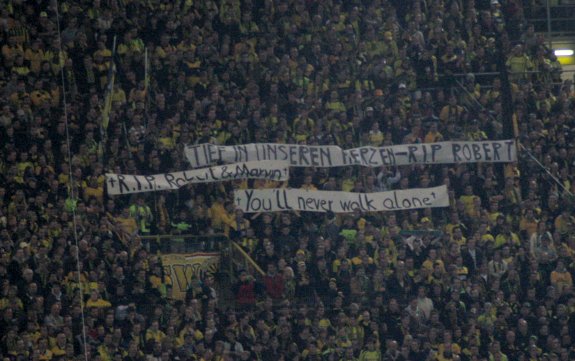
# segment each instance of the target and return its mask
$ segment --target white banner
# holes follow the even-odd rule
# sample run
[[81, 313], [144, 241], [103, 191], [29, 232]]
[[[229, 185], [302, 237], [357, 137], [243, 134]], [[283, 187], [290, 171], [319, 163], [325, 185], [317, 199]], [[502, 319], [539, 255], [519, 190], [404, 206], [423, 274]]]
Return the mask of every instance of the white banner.
[[288, 163], [285, 161], [255, 161], [218, 166], [209, 168], [163, 174], [149, 175], [106, 174], [106, 181], [108, 194], [114, 195], [167, 190], [174, 190], [188, 184], [224, 181], [228, 181], [240, 179], [266, 179], [280, 181], [288, 180], [289, 174]]
[[449, 206], [449, 198], [447, 188], [445, 185], [432, 188], [421, 188], [372, 193], [360, 193], [329, 191], [310, 191], [299, 189], [264, 189], [258, 190], [252, 189], [236, 190], [234, 194], [236, 206], [248, 213], [255, 212], [300, 211], [346, 213], [353, 212], [358, 209], [364, 212], [393, 211], [411, 209]]
[[187, 145], [184, 154], [193, 168], [204, 167], [220, 161], [228, 163], [262, 160], [288, 161], [291, 167], [332, 167], [356, 165], [371, 167], [378, 167], [384, 165], [393, 166], [417, 164], [442, 164], [488, 162], [513, 162], [517, 160], [515, 140], [502, 140], [500, 141], [459, 141], [432, 143], [405, 144], [381, 147], [368, 146], [344, 150], [337, 146], [317, 146], [290, 144], [256, 143], [231, 146], [222, 146], [210, 144]]

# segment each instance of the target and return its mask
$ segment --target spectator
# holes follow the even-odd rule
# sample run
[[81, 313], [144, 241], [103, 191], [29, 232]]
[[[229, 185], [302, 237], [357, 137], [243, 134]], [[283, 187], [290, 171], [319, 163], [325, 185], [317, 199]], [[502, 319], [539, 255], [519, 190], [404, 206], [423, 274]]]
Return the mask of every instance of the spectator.
[[151, 227], [152, 213], [150, 207], [144, 204], [145, 201], [143, 197], [138, 197], [135, 203], [131, 205], [129, 209], [130, 213], [130, 217], [135, 219], [139, 227], [139, 231], [144, 235], [149, 234], [151, 230], [150, 227]]
[[269, 263], [267, 268], [267, 272], [264, 278], [264, 283], [266, 294], [274, 300], [277, 301], [282, 299], [284, 295], [284, 279], [282, 275], [278, 273], [276, 267], [275, 263]]
[[551, 285], [555, 287], [560, 295], [561, 294], [567, 291], [573, 287], [573, 282], [571, 274], [568, 272], [562, 259], [557, 259], [557, 265], [554, 271], [551, 272]]
[[233, 290], [238, 306], [244, 309], [249, 309], [253, 308], [256, 304], [257, 295], [259, 294], [259, 287], [253, 279], [248, 274], [244, 269], [239, 274], [239, 279]]
[[531, 59], [524, 52], [523, 45], [517, 44], [512, 50], [511, 56], [508, 59], [506, 64], [511, 74], [510, 77], [513, 81], [517, 81], [521, 79], [525, 79], [527, 76], [526, 72], [531, 70], [533, 65]]
[[106, 308], [111, 307], [111, 303], [108, 301], [101, 298], [98, 290], [92, 290], [90, 293], [90, 297], [86, 304], [86, 307], [89, 308], [93, 307], [94, 308]]

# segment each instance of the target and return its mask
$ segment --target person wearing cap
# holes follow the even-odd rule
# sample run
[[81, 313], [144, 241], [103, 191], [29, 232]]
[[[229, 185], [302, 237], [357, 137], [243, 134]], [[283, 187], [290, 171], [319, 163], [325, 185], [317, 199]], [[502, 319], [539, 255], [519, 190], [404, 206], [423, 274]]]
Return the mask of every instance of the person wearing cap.
[[378, 120], [375, 116], [375, 111], [374, 107], [371, 105], [366, 107], [363, 113], [363, 117], [361, 120], [361, 130], [363, 131], [367, 131], [371, 130], [371, 125]]
[[[408, 84], [411, 90], [413, 82], [411, 78], [413, 74], [412, 74], [411, 70], [402, 69], [403, 73], [398, 76], [403, 80], [398, 84], [397, 93], [397, 101], [399, 102], [401, 110], [406, 113], [410, 113], [412, 110], [412, 97], [408, 89]], [[416, 125], [415, 122], [412, 122], [412, 126]], [[407, 67], [406, 66], [404, 61], [403, 67]]]
[[487, 140], [488, 138], [486, 132], [479, 128], [479, 123], [477, 119], [472, 119], [469, 123], [465, 135], [466, 139], [472, 141], [480, 141]]
[[333, 304], [336, 298], [337, 297], [341, 295], [341, 291], [338, 287], [337, 283], [337, 279], [333, 277], [329, 279], [328, 283], [328, 287], [324, 297], [325, 305], [330, 307], [334, 305]]
[[500, 280], [507, 271], [508, 265], [506, 261], [502, 259], [501, 252], [500, 250], [496, 250], [492, 260], [488, 262], [488, 267], [489, 275], [492, 279], [496, 279]]

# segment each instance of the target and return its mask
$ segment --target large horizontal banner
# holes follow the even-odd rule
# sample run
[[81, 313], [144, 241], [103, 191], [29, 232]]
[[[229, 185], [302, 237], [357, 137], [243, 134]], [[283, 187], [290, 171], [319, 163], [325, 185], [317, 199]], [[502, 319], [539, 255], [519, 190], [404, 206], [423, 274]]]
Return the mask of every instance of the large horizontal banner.
[[378, 167], [384, 165], [393, 166], [417, 164], [442, 164], [488, 162], [513, 162], [517, 160], [515, 140], [502, 140], [500, 141], [460, 141], [398, 145], [379, 147], [368, 146], [343, 150], [337, 146], [319, 146], [288, 144], [256, 143], [242, 145], [224, 146], [209, 144], [187, 145], [185, 149], [185, 155], [193, 169], [221, 162], [229, 163], [262, 160], [288, 161], [290, 166], [297, 167], [332, 167], [356, 165], [371, 167]]
[[172, 298], [184, 301], [186, 293], [194, 279], [201, 280], [206, 276], [215, 274], [218, 270], [219, 262], [219, 253], [200, 253], [178, 254], [164, 254], [160, 256], [165, 274], [171, 278], [172, 282]]
[[283, 181], [289, 179], [289, 174], [288, 163], [284, 161], [255, 161], [218, 166], [209, 168], [145, 176], [141, 175], [113, 174], [106, 174], [106, 182], [109, 195], [117, 195], [144, 192], [168, 190], [174, 190], [188, 184], [227, 181], [241, 179], [266, 179], [279, 181]]
[[266, 189], [258, 190], [252, 189], [236, 190], [234, 194], [236, 206], [248, 213], [253, 212], [300, 211], [346, 213], [353, 212], [358, 209], [364, 212], [392, 211], [412, 209], [449, 206], [449, 197], [446, 185], [432, 188], [421, 188], [372, 193], [360, 193], [329, 191], [310, 191], [299, 189]]

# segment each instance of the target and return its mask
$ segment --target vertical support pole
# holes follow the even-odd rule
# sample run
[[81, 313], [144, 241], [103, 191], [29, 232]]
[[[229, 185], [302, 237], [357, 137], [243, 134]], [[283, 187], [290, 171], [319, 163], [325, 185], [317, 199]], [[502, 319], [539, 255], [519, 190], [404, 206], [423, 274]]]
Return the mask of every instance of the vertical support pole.
[[546, 0], [546, 6], [547, 26], [547, 36], [548, 46], [551, 51], [552, 51], [552, 34], [551, 36], [552, 30], [551, 21], [551, 17], [550, 0]]

